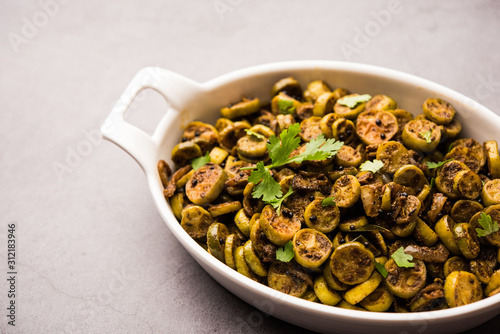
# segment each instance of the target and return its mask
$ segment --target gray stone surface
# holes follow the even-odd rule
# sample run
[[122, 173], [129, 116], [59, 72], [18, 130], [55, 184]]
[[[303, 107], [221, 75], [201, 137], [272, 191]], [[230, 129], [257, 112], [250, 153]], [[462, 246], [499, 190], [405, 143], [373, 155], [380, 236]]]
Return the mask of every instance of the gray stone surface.
[[[254, 1], [230, 0], [182, 1], [134, 1], [58, 0], [24, 1], [2, 0], [0, 4], [0, 254], [0, 277], [6, 277], [7, 224], [15, 221], [17, 241], [16, 327], [6, 325], [7, 281], [0, 278], [0, 332], [8, 333], [304, 333], [302, 329], [266, 316], [228, 292], [209, 277], [177, 242], [156, 212], [141, 170], [131, 158], [96, 134], [100, 124], [135, 73], [145, 66], [154, 65], [166, 68], [202, 82], [236, 69], [268, 62], [301, 59], [345, 60], [379, 65], [411, 73], [441, 83], [476, 100], [500, 114], [500, 38], [500, 3], [495, 1], [410, 1], [399, 4], [390, 16], [380, 17], [373, 13], [390, 9], [391, 1]], [[151, 132], [165, 110], [163, 100], [148, 91], [130, 113], [131, 122]], [[499, 316], [468, 333], [498, 333]], [[67, 167], [56, 171], [54, 165]]]

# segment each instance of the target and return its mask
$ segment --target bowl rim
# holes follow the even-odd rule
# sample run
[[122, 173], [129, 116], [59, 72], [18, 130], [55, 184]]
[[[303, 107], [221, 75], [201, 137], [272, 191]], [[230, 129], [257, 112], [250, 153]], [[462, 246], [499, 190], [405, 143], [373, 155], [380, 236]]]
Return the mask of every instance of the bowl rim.
[[[208, 253], [193, 239], [184, 231], [163, 196], [160, 182], [155, 168], [144, 168], [157, 209], [165, 222], [177, 239], [186, 249], [206, 270], [205, 265], [237, 284], [242, 285], [254, 294], [269, 298], [272, 303], [296, 309], [306, 313], [315, 313], [323, 318], [332, 317], [332, 320], [349, 322], [354, 321], [379, 325], [385, 325], [389, 322], [396, 326], [406, 324], [411, 321], [420, 319], [441, 322], [447, 322], [459, 316], [470, 317], [495, 305], [499, 306], [498, 313], [500, 313], [500, 294], [485, 298], [477, 302], [458, 307], [441, 310], [405, 313], [371, 312], [346, 309], [312, 302], [285, 294], [275, 290], [263, 284], [256, 282], [232, 269]], [[273, 72], [319, 70], [323, 69], [365, 74], [403, 82], [414, 86], [428, 89], [460, 102], [484, 117], [500, 122], [500, 117], [479, 103], [451, 89], [426, 79], [395, 70], [373, 65], [337, 61], [315, 60], [297, 60], [262, 64], [232, 71], [201, 83], [185, 79], [191, 83], [193, 94], [208, 94], [217, 88], [235, 81], [253, 76], [269, 75]], [[157, 137], [162, 130], [159, 125], [153, 137]]]

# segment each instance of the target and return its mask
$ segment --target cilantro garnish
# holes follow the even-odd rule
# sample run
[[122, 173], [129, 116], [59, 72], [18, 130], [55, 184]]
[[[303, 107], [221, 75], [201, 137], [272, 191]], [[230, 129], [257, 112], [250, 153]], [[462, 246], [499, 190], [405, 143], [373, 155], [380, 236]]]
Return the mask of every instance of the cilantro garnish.
[[245, 132], [249, 135], [253, 136], [259, 139], [264, 140], [267, 138], [261, 134], [258, 133], [248, 129], [245, 129]]
[[416, 266], [415, 265], [415, 263], [409, 262], [409, 261], [413, 260], [413, 256], [405, 253], [403, 247], [401, 247], [395, 251], [391, 256], [394, 260], [396, 264], [400, 267], [408, 268]]
[[388, 275], [388, 273], [386, 269], [385, 270], [385, 266], [375, 261], [375, 267], [384, 278], [386, 278]]
[[360, 170], [363, 171], [372, 171], [370, 172], [375, 173], [379, 170], [384, 166], [384, 163], [380, 160], [374, 159], [376, 160], [371, 161], [367, 161], [360, 165]]
[[251, 174], [248, 178], [248, 181], [257, 184], [254, 189], [252, 193], [254, 198], [262, 198], [263, 201], [269, 203], [273, 200], [278, 199], [282, 197], [281, 187], [278, 182], [276, 182], [262, 161], [257, 164], [257, 170], [253, 170]]
[[363, 94], [365, 95], [345, 96], [337, 100], [338, 103], [342, 105], [346, 106], [350, 108], [354, 108], [358, 103], [365, 102], [369, 101], [371, 98], [371, 96], [367, 94]]
[[281, 133], [279, 139], [274, 135], [270, 137], [267, 146], [272, 163], [266, 167], [262, 161], [257, 164], [256, 167], [249, 167], [241, 168], [241, 170], [253, 170], [247, 181], [257, 184], [256, 185], [251, 196], [257, 199], [262, 197], [262, 200], [270, 204], [275, 203], [282, 198], [281, 185], [271, 176], [270, 169], [277, 168], [292, 162], [301, 162], [311, 160], [323, 160], [334, 156], [342, 146], [344, 142], [339, 142], [334, 139], [326, 139], [321, 135], [306, 144], [305, 151], [298, 155], [290, 157], [290, 155], [300, 144], [300, 138], [296, 136], [300, 133], [300, 127], [299, 123], [295, 123]]
[[479, 219], [479, 224], [484, 228], [482, 229], [476, 228], [476, 230], [478, 237], [483, 237], [493, 233], [499, 231], [499, 226], [497, 222], [493, 222], [491, 216], [482, 212]]
[[321, 203], [323, 207], [329, 206], [333, 206], [336, 205], [335, 198], [333, 197], [326, 197], [328, 198], [324, 198]]
[[288, 191], [285, 195], [280, 198], [273, 199], [269, 201], [269, 204], [271, 204], [278, 214], [281, 212], [281, 206], [283, 201], [293, 193], [293, 189], [290, 187]]
[[424, 140], [425, 138], [426, 143], [431, 143], [432, 141], [432, 132], [430, 131], [426, 131], [428, 132], [422, 132], [418, 134], [421, 136]]
[[293, 114], [293, 113], [295, 110], [294, 102], [293, 100], [283, 99], [279, 99], [278, 102], [278, 107], [281, 113], [284, 114]]
[[292, 241], [288, 241], [283, 247], [279, 247], [276, 252], [276, 259], [283, 262], [288, 262], [292, 260], [294, 256], [293, 247]]
[[452, 161], [454, 159], [447, 159], [449, 160], [442, 161], [438, 163], [427, 161], [426, 164], [428, 168], [428, 169], [432, 169], [437, 168], [443, 165], [448, 162]]
[[194, 159], [191, 161], [191, 165], [193, 169], [195, 171], [211, 161], [210, 156], [208, 151], [205, 155]]

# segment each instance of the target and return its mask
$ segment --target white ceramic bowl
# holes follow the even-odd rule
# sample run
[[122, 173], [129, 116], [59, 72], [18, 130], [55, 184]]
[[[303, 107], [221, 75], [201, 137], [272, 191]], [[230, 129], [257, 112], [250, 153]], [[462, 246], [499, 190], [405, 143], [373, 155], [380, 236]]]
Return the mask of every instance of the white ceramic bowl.
[[[389, 95], [397, 101], [399, 106], [415, 114], [420, 113], [422, 102], [429, 97], [440, 97], [453, 104], [464, 126], [462, 136], [470, 136], [480, 141], [494, 139], [500, 131], [500, 118], [478, 103], [454, 91], [429, 81], [407, 74], [379, 67], [350, 63], [327, 61], [295, 61], [262, 65], [232, 72], [201, 84], [164, 69], [149, 67], [138, 72], [106, 120], [101, 130], [105, 138], [115, 143], [129, 153], [140, 165], [144, 171], [157, 209], [167, 225], [179, 241], [205, 270], [224, 287], [242, 299], [271, 315], [299, 326], [319, 332], [372, 333], [451, 333], [468, 330], [500, 314], [500, 294], [462, 307], [429, 312], [402, 314], [353, 311], [310, 302], [283, 294], [245, 277], [211, 256], [184, 232], [161, 193], [163, 189], [156, 168], [157, 161], [164, 158], [171, 166], [170, 153], [180, 138], [182, 130], [190, 121], [197, 120], [213, 123], [219, 116], [220, 107], [240, 99], [242, 95], [256, 96], [265, 101], [270, 100], [270, 88], [277, 80], [292, 75], [304, 86], [312, 80], [322, 79], [333, 87], [344, 87], [353, 92], [375, 95], [381, 93]], [[124, 113], [138, 92], [145, 88], [156, 89], [171, 105], [152, 136], [124, 121]]]

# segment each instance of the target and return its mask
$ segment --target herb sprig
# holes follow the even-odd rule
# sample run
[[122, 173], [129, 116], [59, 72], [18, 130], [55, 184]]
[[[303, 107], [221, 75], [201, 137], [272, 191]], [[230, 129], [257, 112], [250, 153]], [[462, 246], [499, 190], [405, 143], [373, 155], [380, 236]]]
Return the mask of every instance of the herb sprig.
[[478, 221], [482, 228], [483, 229], [477, 228], [476, 229], [476, 230], [478, 237], [483, 237], [491, 234], [500, 230], [499, 225], [497, 222], [493, 222], [491, 216], [483, 212], [482, 212]]
[[317, 160], [323, 160], [334, 156], [340, 149], [344, 143], [333, 139], [326, 139], [321, 135], [306, 144], [304, 152], [294, 156], [290, 156], [292, 152], [300, 146], [300, 139], [298, 135], [300, 132], [300, 125], [295, 123], [281, 133], [279, 138], [274, 135], [270, 137], [267, 146], [272, 163], [266, 166], [261, 160], [255, 167], [250, 167], [242, 168], [242, 170], [253, 170], [247, 181], [257, 184], [256, 185], [251, 195], [256, 199], [261, 198], [265, 202], [278, 208], [284, 198], [279, 184], [272, 176], [270, 172], [271, 169], [277, 168], [293, 162], [300, 163], [304, 161]]

